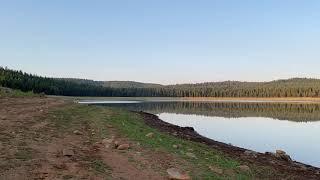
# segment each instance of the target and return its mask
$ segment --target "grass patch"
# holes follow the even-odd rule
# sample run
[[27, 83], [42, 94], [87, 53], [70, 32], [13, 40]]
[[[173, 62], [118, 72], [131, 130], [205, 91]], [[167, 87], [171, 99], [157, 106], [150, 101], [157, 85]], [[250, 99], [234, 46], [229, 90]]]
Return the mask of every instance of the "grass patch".
[[8, 88], [0, 87], [0, 98], [3, 97], [31, 97], [42, 96], [39, 94], [34, 94], [34, 93], [30, 91], [31, 92], [24, 92], [20, 90], [15, 90]]
[[[157, 130], [145, 125], [141, 117], [138, 115], [129, 111], [112, 108], [113, 115], [109, 118], [105, 118], [105, 121], [111, 122], [113, 125], [119, 129], [121, 133], [125, 135], [132, 140], [140, 142], [143, 146], [157, 150], [165, 151], [174, 154], [183, 159], [189, 162], [193, 167], [185, 169], [191, 171], [191, 175], [192, 175], [194, 179], [226, 179], [230, 178], [243, 179], [252, 179], [255, 175], [251, 172], [245, 173], [239, 171], [237, 167], [241, 164], [236, 161], [226, 157], [222, 154], [203, 144], [185, 140], [180, 139], [165, 133], [162, 133]], [[230, 173], [227, 175], [221, 175], [219, 176], [211, 171], [208, 167], [213, 165], [222, 169]], [[149, 138], [145, 135], [151, 132], [154, 133], [154, 138]], [[180, 144], [181, 148], [177, 149], [173, 148], [173, 145], [177, 145]], [[189, 157], [186, 153], [192, 153], [196, 158]]]
[[[108, 137], [108, 130], [107, 125], [109, 124], [115, 127], [122, 136], [124, 136], [134, 141], [138, 142], [144, 147], [153, 151], [156, 151], [174, 154], [177, 158], [185, 161], [189, 164], [185, 165], [181, 164], [180, 168], [188, 172], [195, 179], [255, 179], [255, 175], [258, 174], [260, 178], [265, 176], [272, 177], [269, 172], [263, 173], [256, 171], [257, 167], [250, 167], [252, 171], [248, 172], [242, 172], [237, 168], [240, 164], [239, 162], [230, 158], [226, 157], [221, 153], [203, 144], [180, 139], [147, 126], [140, 115], [122, 109], [83, 105], [79, 105], [69, 104], [71, 105], [51, 113], [52, 120], [56, 126], [63, 130], [72, 131], [80, 127], [84, 128], [84, 127], [88, 126], [89, 130], [95, 130], [93, 135], [89, 135], [92, 142]], [[102, 161], [94, 159], [90, 165], [97, 173], [104, 174], [112, 170], [108, 167]], [[208, 168], [210, 166], [214, 166], [221, 169], [225, 172], [221, 175], [216, 174]], [[154, 133], [154, 137], [150, 138], [145, 135], [151, 132]], [[194, 154], [195, 158], [189, 157], [186, 153], [190, 153]], [[173, 145], [181, 145], [181, 148], [173, 148]]]

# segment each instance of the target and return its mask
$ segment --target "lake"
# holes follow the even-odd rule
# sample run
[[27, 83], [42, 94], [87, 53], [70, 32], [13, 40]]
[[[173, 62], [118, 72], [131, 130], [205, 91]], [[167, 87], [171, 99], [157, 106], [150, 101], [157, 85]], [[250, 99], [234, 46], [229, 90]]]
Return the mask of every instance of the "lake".
[[264, 153], [265, 152], [275, 152], [278, 148], [286, 151], [294, 160], [315, 166], [320, 167], [320, 157], [318, 153], [320, 152], [320, 105], [307, 103], [287, 103], [257, 102], [227, 102], [207, 101], [203, 102], [199, 101], [174, 101], [166, 100], [138, 101], [122, 100], [100, 101], [97, 100], [93, 101], [83, 101], [83, 103], [123, 108], [136, 111], [142, 111], [158, 115], [161, 120], [183, 127], [187, 126], [192, 127], [200, 134], [206, 137], [222, 142]]

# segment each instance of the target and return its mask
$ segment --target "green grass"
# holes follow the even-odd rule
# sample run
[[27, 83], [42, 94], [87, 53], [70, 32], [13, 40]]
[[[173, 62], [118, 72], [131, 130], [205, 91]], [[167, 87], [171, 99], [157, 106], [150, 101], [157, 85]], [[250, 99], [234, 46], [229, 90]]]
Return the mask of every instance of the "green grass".
[[[146, 125], [140, 115], [123, 109], [111, 108], [94, 106], [70, 104], [70, 106], [59, 109], [50, 113], [50, 118], [54, 123], [62, 132], [67, 131], [81, 130], [90, 132], [88, 137], [92, 143], [99, 141], [102, 139], [110, 136], [107, 125], [113, 125], [121, 135], [128, 138], [133, 141], [141, 144], [141, 146], [148, 150], [156, 152], [163, 152], [171, 154], [178, 159], [177, 163], [182, 162], [178, 167], [188, 172], [195, 179], [255, 179], [256, 175], [261, 178], [269, 179], [274, 172], [267, 168], [255, 167], [250, 166], [251, 172], [242, 172], [237, 168], [241, 164], [237, 161], [227, 157], [223, 154], [203, 144], [181, 139], [159, 131]], [[98, 173], [108, 172], [109, 168], [99, 161], [95, 161], [93, 158], [91, 166]], [[210, 170], [208, 166], [216, 166], [224, 171], [223, 175], [219, 175]], [[185, 154], [189, 152], [193, 153], [197, 158], [191, 158]], [[150, 138], [145, 135], [151, 132], [154, 133], [154, 137]], [[181, 145], [181, 148], [175, 149], [172, 145]], [[94, 135], [90, 131], [94, 129]], [[160, 173], [165, 174], [165, 172], [161, 172]], [[86, 130], [80, 128], [85, 128]]]
[[[121, 133], [125, 135], [132, 140], [140, 142], [144, 146], [155, 150], [164, 151], [174, 154], [183, 159], [189, 162], [193, 167], [191, 168], [186, 168], [186, 170], [191, 170], [191, 174], [194, 179], [228, 179], [232, 178], [241, 179], [252, 179], [255, 175], [251, 172], [246, 173], [238, 171], [240, 170], [237, 167], [241, 164], [236, 161], [226, 157], [222, 154], [203, 144], [185, 140], [180, 139], [170, 135], [163, 133], [144, 124], [142, 117], [134, 113], [123, 110], [116, 109], [112, 109], [113, 115], [109, 118], [105, 118], [105, 121], [110, 122], [119, 129]], [[213, 173], [209, 168], [209, 166], [215, 166], [233, 173], [229, 177], [226, 175], [219, 176]], [[193, 153], [197, 158], [191, 158], [186, 155], [187, 151]], [[145, 135], [151, 132], [154, 133], [154, 138], [149, 138]], [[173, 148], [173, 145], [177, 145], [179, 144], [183, 146], [178, 149]]]
[[31, 97], [40, 96], [39, 94], [35, 94], [32, 92], [24, 92], [20, 90], [15, 90], [7, 88], [1, 87], [0, 88], [0, 98], [3, 97]]

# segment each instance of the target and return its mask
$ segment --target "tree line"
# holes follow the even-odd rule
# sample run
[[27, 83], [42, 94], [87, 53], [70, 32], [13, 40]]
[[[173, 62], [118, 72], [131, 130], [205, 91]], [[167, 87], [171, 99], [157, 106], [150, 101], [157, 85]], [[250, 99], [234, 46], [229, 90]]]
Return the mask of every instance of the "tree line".
[[43, 77], [1, 67], [0, 68], [0, 86], [7, 87], [24, 91], [32, 91], [36, 93], [44, 93], [50, 95], [79, 96], [100, 96], [139, 97], [320, 97], [320, 80], [316, 79], [298, 78], [266, 82], [244, 82], [232, 81], [205, 83], [193, 84], [169, 85], [166, 86], [157, 84], [151, 84], [131, 82], [109, 82], [78, 79], [63, 79]]

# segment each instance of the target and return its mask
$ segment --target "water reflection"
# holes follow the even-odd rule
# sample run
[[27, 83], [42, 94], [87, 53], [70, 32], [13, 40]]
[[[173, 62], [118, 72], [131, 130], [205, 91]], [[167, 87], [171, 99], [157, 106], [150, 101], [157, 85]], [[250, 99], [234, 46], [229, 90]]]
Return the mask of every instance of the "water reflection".
[[[265, 117], [282, 120], [298, 121], [302, 122], [311, 121], [320, 121], [320, 104], [300, 104], [296, 103], [292, 104], [284, 103], [259, 103], [227, 102], [145, 102], [143, 103], [136, 103], [112, 104], [113, 107], [123, 107], [131, 110], [140, 111], [144, 111], [155, 114], [166, 113], [172, 113], [189, 115], [193, 114], [194, 115], [210, 116], [219, 117], [233, 118], [246, 117]], [[109, 104], [104, 104], [107, 106]]]
[[165, 121], [176, 125], [193, 127], [200, 134], [209, 138], [241, 147], [261, 152], [269, 151], [273, 152], [278, 149], [284, 149], [295, 160], [320, 167], [320, 156], [317, 155], [320, 150], [320, 145], [319, 141], [320, 133], [320, 108], [318, 104], [307, 104], [265, 103], [252, 102], [248, 103], [238, 102], [143, 102], [139, 103], [103, 104], [106, 106], [119, 107], [137, 111], [143, 111], [155, 114]]

